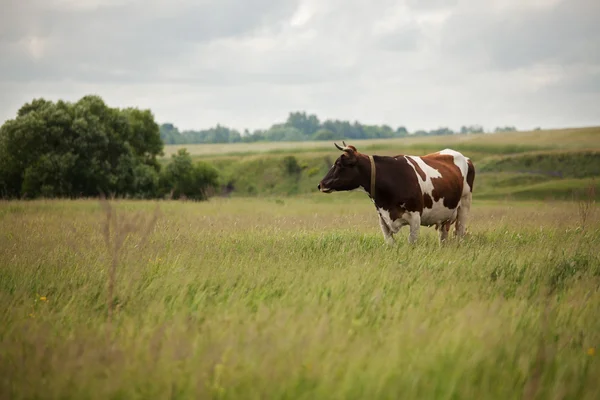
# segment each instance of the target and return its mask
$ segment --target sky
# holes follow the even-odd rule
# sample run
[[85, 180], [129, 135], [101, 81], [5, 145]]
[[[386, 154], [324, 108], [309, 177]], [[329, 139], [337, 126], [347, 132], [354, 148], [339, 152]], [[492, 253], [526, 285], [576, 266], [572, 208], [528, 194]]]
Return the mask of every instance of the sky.
[[508, 125], [523, 129], [600, 125], [600, 1], [592, 0], [148, 0], [1, 0], [0, 29], [0, 123], [15, 116], [21, 106], [35, 98], [74, 101], [89, 93], [101, 96], [109, 106], [151, 108], [158, 123], [171, 122], [181, 130], [209, 128], [219, 124], [240, 130], [265, 129], [286, 119], [290, 111], [307, 111], [323, 119], [339, 119], [379, 125], [404, 126], [410, 131], [477, 124], [488, 130]]

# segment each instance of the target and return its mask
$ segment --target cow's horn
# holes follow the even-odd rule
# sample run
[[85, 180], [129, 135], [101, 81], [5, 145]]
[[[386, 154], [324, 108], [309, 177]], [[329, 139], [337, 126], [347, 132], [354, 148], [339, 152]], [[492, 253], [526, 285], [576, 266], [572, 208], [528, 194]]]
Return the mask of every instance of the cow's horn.
[[344, 149], [338, 145], [338, 144], [334, 142], [334, 143], [336, 147], [337, 148], [341, 151], [345, 150]]
[[342, 142], [345, 148], [346, 147], [348, 146], [345, 144], [345, 141], [342, 141]]

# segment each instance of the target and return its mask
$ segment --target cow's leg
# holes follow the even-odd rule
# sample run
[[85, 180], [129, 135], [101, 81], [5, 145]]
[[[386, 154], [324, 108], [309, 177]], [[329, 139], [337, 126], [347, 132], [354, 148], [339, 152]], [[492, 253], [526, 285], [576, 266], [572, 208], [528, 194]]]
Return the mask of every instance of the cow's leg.
[[468, 193], [461, 198], [461, 204], [458, 210], [457, 220], [456, 223], [455, 234], [459, 239], [464, 237], [466, 232], [466, 226], [468, 218], [468, 215], [470, 211], [472, 199], [472, 193]]
[[419, 236], [419, 234], [421, 219], [419, 212], [409, 212], [404, 215], [405, 220], [409, 223], [410, 231], [408, 241], [411, 244], [415, 244]]
[[450, 223], [448, 222], [441, 224], [439, 230], [439, 240], [440, 244], [444, 244], [446, 241], [448, 237], [449, 227], [450, 229]]
[[384, 238], [386, 244], [392, 246], [395, 242], [395, 241], [393, 237], [393, 234], [381, 216], [380, 214], [379, 217], [379, 222]]

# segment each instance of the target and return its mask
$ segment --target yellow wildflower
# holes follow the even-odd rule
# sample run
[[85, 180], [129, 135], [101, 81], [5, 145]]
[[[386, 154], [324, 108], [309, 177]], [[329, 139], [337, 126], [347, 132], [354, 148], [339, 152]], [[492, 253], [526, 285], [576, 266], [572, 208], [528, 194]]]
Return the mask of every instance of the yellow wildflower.
[[42, 301], [47, 301], [47, 297], [45, 296], [41, 296], [40, 299]]
[[587, 351], [587, 354], [591, 356], [595, 355], [595, 353], [596, 349], [594, 347], [590, 347]]

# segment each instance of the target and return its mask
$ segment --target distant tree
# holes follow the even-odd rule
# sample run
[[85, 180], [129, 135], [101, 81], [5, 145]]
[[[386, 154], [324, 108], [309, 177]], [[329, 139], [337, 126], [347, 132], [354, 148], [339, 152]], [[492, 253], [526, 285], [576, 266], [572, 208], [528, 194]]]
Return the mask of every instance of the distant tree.
[[516, 132], [517, 128], [516, 128], [513, 126], [499, 126], [494, 129], [494, 132]]
[[495, 130], [496, 133], [501, 132], [512, 132], [517, 131], [516, 127], [512, 126], [505, 126], [503, 127], [496, 127]]
[[320, 126], [320, 122], [316, 115], [307, 115], [306, 112], [291, 112], [289, 115], [285, 125], [296, 129], [301, 132], [306, 136], [311, 136], [318, 130]]
[[407, 130], [404, 126], [401, 126], [396, 129], [395, 134], [396, 137], [404, 137], [408, 135], [408, 131]]
[[313, 134], [312, 139], [315, 140], [331, 140], [342, 139], [342, 137], [327, 129], [321, 128]]
[[218, 172], [215, 168], [204, 162], [197, 162], [194, 164], [190, 154], [184, 148], [178, 150], [177, 154], [171, 155], [171, 162], [164, 169], [160, 179], [160, 188], [162, 196], [172, 194], [173, 199], [178, 199], [183, 197], [196, 200], [204, 200], [208, 198], [211, 191], [218, 187]]
[[427, 135], [435, 136], [442, 135], [451, 135], [455, 133], [450, 129], [446, 127], [441, 127], [441, 128], [430, 130], [432, 131], [427, 132]]
[[463, 126], [465, 125], [463, 125], [460, 130], [460, 133], [464, 134], [483, 133], [484, 131], [483, 127], [479, 125]]
[[160, 136], [162, 141], [166, 144], [182, 144], [183, 140], [181, 134], [177, 128], [173, 124], [169, 123], [165, 123], [160, 125]]
[[404, 125], [394, 129], [388, 125], [364, 125], [356, 121], [352, 122], [335, 119], [328, 119], [321, 122], [317, 116], [303, 111], [289, 112], [286, 122], [273, 124], [268, 130], [256, 130], [251, 133], [245, 128], [242, 134], [234, 130], [218, 125], [214, 128], [200, 131], [185, 131], [180, 133], [172, 123], [161, 124], [161, 138], [167, 144], [221, 143], [232, 142], [242, 142], [246, 143], [264, 141], [274, 142], [282, 141], [326, 140], [349, 139], [368, 139], [402, 137], [409, 135]]
[[308, 137], [304, 135], [302, 131], [294, 127], [288, 126], [284, 124], [279, 124], [272, 126], [269, 130], [265, 132], [265, 139], [268, 141], [299, 141], [306, 140]]

